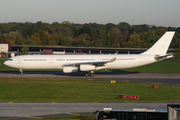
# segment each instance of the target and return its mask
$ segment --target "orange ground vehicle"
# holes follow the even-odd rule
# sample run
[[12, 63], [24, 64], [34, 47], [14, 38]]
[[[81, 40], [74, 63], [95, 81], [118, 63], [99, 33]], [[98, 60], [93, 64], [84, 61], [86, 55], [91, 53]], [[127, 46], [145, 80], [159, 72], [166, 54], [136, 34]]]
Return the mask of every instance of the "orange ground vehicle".
[[3, 58], [6, 56], [2, 53], [0, 53], [0, 57], [4, 57]]

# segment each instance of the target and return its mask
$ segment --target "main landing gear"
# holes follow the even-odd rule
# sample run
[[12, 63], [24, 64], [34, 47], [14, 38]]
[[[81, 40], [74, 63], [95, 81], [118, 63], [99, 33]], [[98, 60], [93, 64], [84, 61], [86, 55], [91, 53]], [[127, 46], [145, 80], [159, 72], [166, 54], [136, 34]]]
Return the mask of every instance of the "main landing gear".
[[89, 71], [85, 73], [85, 76], [92, 76], [93, 77], [95, 73], [93, 72], [95, 71]]
[[20, 69], [20, 75], [23, 75], [23, 71], [24, 70]]

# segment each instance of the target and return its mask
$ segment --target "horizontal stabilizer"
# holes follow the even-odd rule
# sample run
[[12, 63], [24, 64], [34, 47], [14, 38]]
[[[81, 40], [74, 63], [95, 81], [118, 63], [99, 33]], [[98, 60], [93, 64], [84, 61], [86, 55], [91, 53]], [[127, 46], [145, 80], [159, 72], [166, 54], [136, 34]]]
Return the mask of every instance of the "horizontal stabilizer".
[[107, 62], [113, 62], [117, 59], [115, 58], [114, 58], [109, 61]]
[[153, 58], [156, 60], [161, 60], [173, 57], [173, 53], [168, 53], [168, 54], [160, 56], [161, 55], [157, 55]]

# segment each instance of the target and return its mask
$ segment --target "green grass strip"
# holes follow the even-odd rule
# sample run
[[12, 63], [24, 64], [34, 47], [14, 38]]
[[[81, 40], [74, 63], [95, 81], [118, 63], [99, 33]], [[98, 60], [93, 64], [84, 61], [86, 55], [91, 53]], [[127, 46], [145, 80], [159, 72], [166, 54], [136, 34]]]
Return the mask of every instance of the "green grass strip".
[[[21, 78], [0, 78], [0, 102], [161, 102], [176, 101], [180, 101], [180, 87], [170, 86], [158, 84], [157, 83], [158, 87], [157, 89], [152, 89], [149, 87], [153, 84], [143, 83], [138, 83], [118, 82], [114, 83], [116, 84], [111, 84], [110, 81], [78, 80], [65, 80], [49, 78], [39, 78], [35, 79]], [[118, 97], [119, 94], [132, 95], [138, 95], [139, 99], [138, 100], [134, 100], [120, 99]]]

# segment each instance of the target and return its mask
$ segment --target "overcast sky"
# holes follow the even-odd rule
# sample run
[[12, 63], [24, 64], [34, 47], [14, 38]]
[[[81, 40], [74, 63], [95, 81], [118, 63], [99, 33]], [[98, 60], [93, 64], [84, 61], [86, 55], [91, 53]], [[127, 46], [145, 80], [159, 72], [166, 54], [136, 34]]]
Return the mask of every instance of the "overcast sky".
[[68, 21], [81, 24], [88, 23], [96, 23], [101, 24], [112, 23], [117, 24], [121, 22], [126, 22], [132, 25], [143, 24], [147, 24], [159, 26], [163, 26], [180, 27], [180, 0], [0, 0], [0, 23], [17, 22], [31, 22], [35, 23], [39, 21], [50, 23], [57, 22]]

